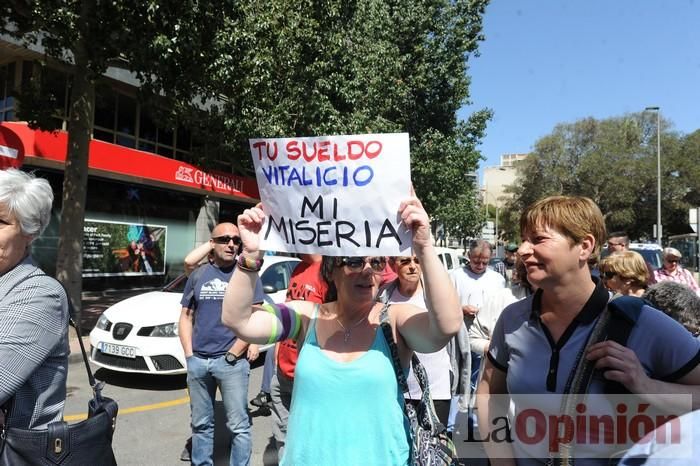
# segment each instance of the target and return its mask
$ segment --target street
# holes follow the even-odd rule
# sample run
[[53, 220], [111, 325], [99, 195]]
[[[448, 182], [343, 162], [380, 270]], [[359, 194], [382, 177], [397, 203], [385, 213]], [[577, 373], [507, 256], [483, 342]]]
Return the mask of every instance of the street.
[[[115, 399], [120, 405], [113, 445], [118, 465], [185, 465], [179, 459], [186, 440], [190, 436], [189, 417], [189, 405], [185, 376], [157, 376], [111, 372], [91, 366], [97, 379], [106, 382], [102, 395]], [[87, 411], [87, 403], [92, 396], [83, 362], [73, 355], [69, 364], [68, 389], [65, 411], [65, 419], [72, 423], [84, 418]], [[252, 465], [276, 465], [276, 453], [271, 435], [271, 416], [261, 416], [256, 408], [250, 406], [253, 426], [252, 432], [253, 444]], [[225, 426], [225, 415], [221, 401], [217, 398], [215, 445], [215, 465], [228, 465], [228, 433]], [[264, 353], [251, 369], [249, 400], [259, 391], [263, 369]]]

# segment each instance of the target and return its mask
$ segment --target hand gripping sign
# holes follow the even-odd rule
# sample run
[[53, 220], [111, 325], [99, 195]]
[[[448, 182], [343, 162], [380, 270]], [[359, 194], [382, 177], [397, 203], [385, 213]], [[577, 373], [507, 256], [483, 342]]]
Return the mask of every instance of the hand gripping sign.
[[398, 210], [401, 201], [409, 197], [410, 187], [409, 134], [401, 133], [267, 139], [253, 139], [249, 141], [260, 194], [267, 216], [261, 232], [263, 249], [277, 251], [357, 256], [370, 255], [404, 255], [411, 247], [411, 233], [401, 221]]

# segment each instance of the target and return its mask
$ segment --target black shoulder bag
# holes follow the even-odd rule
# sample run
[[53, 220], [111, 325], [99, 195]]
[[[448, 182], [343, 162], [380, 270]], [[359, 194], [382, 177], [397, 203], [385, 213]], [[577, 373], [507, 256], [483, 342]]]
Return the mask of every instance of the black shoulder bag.
[[[447, 466], [458, 465], [458, 458], [455, 447], [452, 441], [447, 435], [445, 426], [440, 423], [437, 417], [430, 394], [428, 379], [426, 372], [415, 353], [412, 354], [412, 368], [422, 391], [422, 397], [416, 409], [413, 405], [405, 402], [404, 411], [409, 423], [411, 438], [411, 466]], [[404, 394], [409, 391], [405, 376], [399, 358], [398, 348], [394, 339], [388, 315], [389, 304], [385, 303], [380, 316], [380, 325], [391, 352], [392, 362], [399, 387]]]
[[61, 421], [51, 423], [44, 429], [22, 429], [4, 425], [9, 414], [10, 400], [0, 409], [0, 466], [49, 466], [53, 465], [70, 466], [94, 465], [105, 466], [117, 465], [111, 445], [116, 424], [118, 405], [114, 400], [102, 396], [101, 392], [104, 384], [96, 381], [90, 368], [79, 327], [73, 319], [73, 307], [69, 297], [70, 324], [76, 329], [90, 385], [93, 390], [93, 397], [88, 403], [88, 418], [75, 424], [71, 424]]

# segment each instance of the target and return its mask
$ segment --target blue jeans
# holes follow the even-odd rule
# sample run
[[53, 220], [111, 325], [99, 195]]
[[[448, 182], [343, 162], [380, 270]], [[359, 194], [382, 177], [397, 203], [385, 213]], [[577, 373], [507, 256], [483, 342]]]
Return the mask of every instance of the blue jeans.
[[231, 436], [230, 466], [249, 466], [252, 449], [251, 428], [247, 405], [250, 365], [246, 359], [238, 360], [235, 365], [228, 364], [223, 356], [214, 358], [201, 358], [193, 355], [187, 359], [187, 382], [190, 396], [192, 439], [192, 450], [191, 457], [192, 465], [213, 465], [214, 443], [215, 404], [216, 388], [220, 388], [227, 419], [226, 424]]

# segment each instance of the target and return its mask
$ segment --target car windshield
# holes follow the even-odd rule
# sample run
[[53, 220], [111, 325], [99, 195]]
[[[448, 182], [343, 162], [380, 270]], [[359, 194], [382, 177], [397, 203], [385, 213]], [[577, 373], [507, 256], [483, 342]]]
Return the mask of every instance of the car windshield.
[[645, 262], [649, 263], [655, 271], [662, 266], [662, 258], [661, 251], [653, 249], [643, 249], [629, 248], [632, 250], [640, 254], [644, 258]]
[[167, 284], [162, 288], [162, 291], [167, 292], [179, 293], [183, 293], [187, 280], [187, 276], [184, 274], [182, 274]]

